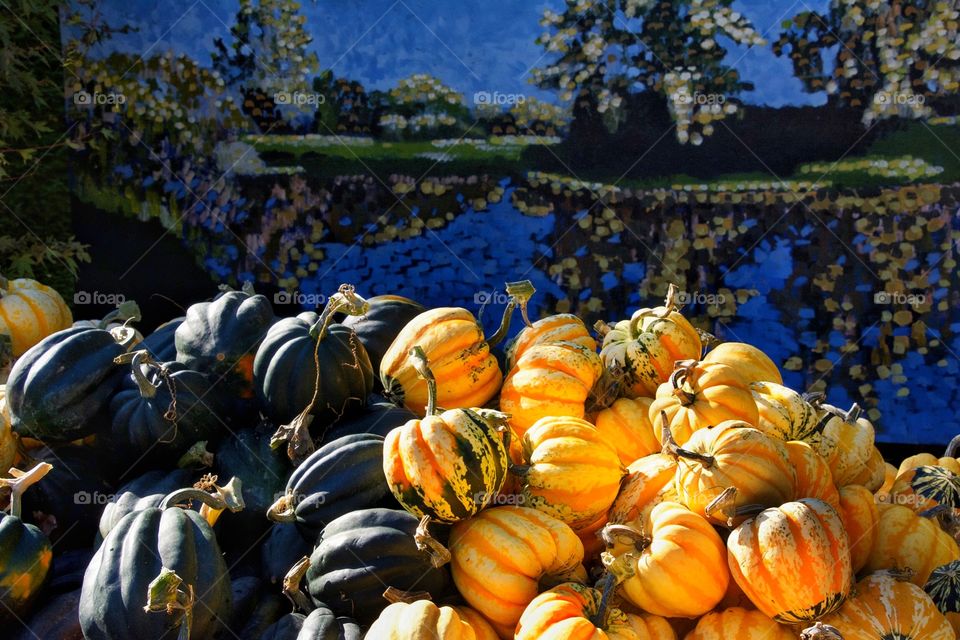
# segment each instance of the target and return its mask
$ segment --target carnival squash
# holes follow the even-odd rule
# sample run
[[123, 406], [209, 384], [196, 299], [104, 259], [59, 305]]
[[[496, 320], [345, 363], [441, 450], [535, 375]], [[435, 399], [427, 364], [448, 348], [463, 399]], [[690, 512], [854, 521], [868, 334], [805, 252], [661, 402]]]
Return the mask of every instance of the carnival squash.
[[918, 586], [924, 585], [934, 569], [960, 557], [960, 548], [955, 540], [934, 521], [920, 516], [910, 508], [902, 505], [879, 504], [879, 519], [876, 529], [876, 539], [865, 567], [867, 572], [891, 569], [911, 569], [914, 573], [911, 581]]
[[674, 457], [659, 452], [636, 460], [627, 467], [627, 475], [622, 484], [621, 489], [609, 512], [609, 521], [615, 523], [624, 523], [636, 520], [644, 524], [643, 528], [647, 531], [649, 514], [656, 505], [665, 501], [680, 502], [674, 482], [678, 465]]
[[923, 588], [941, 613], [947, 618], [956, 634], [960, 637], [960, 558], [940, 566], [934, 569]]
[[860, 485], [849, 485], [840, 489], [839, 494], [840, 501], [838, 511], [847, 533], [851, 555], [851, 563], [854, 574], [859, 573], [869, 560], [876, 538], [879, 519], [879, 512], [876, 501], [873, 495], [867, 488]]
[[767, 382], [779, 385], [783, 384], [782, 376], [777, 366], [764, 352], [750, 344], [739, 342], [723, 342], [709, 351], [702, 359], [707, 362], [720, 362], [732, 366], [740, 372], [742, 377], [750, 383], [759, 382]]
[[912, 468], [901, 473], [896, 479], [891, 489], [890, 494], [892, 503], [909, 507], [919, 514], [942, 505], [949, 509], [960, 509], [960, 476], [943, 466], [926, 465]]
[[516, 627], [515, 640], [635, 640], [639, 638], [623, 611], [609, 605], [600, 590], [575, 583], [565, 583], [542, 593], [532, 600], [523, 613]]
[[476, 640], [496, 638], [494, 629], [479, 615], [465, 617], [460, 614], [466, 607], [439, 606], [427, 600], [418, 600], [414, 602], [396, 602], [388, 606], [371, 626], [367, 637], [385, 640], [418, 640], [425, 638], [440, 640]]
[[826, 502], [836, 509], [839, 508], [840, 498], [838, 491], [833, 482], [831, 473], [826, 461], [811, 445], [802, 441], [787, 441], [786, 448], [791, 464], [795, 471], [797, 479], [795, 494], [795, 498], [816, 498]]
[[561, 313], [542, 318], [524, 327], [514, 339], [509, 343], [506, 353], [507, 370], [512, 369], [520, 358], [534, 345], [561, 342], [569, 342], [579, 344], [589, 350], [595, 352], [597, 347], [596, 342], [581, 319], [575, 315], [567, 313]]
[[785, 441], [796, 440], [807, 440], [816, 429], [819, 421], [819, 415], [815, 407], [800, 394], [787, 387], [771, 382], [751, 382], [750, 389], [758, 408], [758, 419], [755, 425], [759, 430]]
[[778, 623], [759, 611], [755, 610], [749, 610], [736, 607], [706, 614], [698, 622], [695, 630], [685, 636], [685, 640], [796, 640], [796, 634], [792, 632], [789, 627]]
[[860, 407], [854, 404], [849, 411], [843, 412], [830, 407], [825, 407], [816, 431], [809, 440], [816, 450], [826, 459], [831, 471], [835, 484], [840, 487], [850, 484], [856, 484], [873, 457], [875, 431], [872, 424], [860, 416]]
[[649, 417], [649, 409], [653, 399], [640, 397], [635, 399], [619, 398], [610, 406], [598, 412], [593, 421], [598, 430], [616, 448], [621, 461], [625, 466], [640, 458], [660, 451], [662, 447], [655, 432], [654, 426]]
[[21, 278], [10, 280], [0, 276], [0, 335], [5, 335], [10, 337], [13, 358], [18, 358], [30, 348], [51, 334], [69, 328], [73, 322], [72, 315], [64, 300], [56, 290], [33, 279]]
[[404, 326], [418, 315], [426, 310], [424, 306], [408, 298], [397, 295], [381, 295], [367, 298], [368, 307], [362, 315], [348, 315], [341, 323], [354, 331], [367, 353], [374, 372], [379, 371], [380, 363], [385, 353]]

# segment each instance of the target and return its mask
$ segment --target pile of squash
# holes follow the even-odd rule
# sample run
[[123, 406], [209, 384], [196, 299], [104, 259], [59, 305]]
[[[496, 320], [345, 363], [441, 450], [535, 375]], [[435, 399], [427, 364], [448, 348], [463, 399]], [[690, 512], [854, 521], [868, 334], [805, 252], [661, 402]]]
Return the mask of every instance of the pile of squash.
[[[672, 287], [664, 304], [591, 329], [573, 314], [528, 319], [529, 282], [510, 283], [500, 329], [490, 336], [467, 308], [427, 308], [400, 296], [363, 297], [344, 284], [321, 310], [278, 319], [267, 299], [251, 290], [225, 290], [144, 337], [131, 326], [137, 314], [129, 308], [100, 322], [72, 323], [69, 316], [39, 327], [0, 326], [17, 348], [0, 403], [0, 497], [9, 510], [0, 519], [0, 615], [7, 637], [102, 640], [239, 638], [244, 640], [397, 639], [836, 640], [948, 640], [960, 633], [960, 464], [951, 445], [945, 457], [914, 455], [895, 468], [878, 451], [873, 427], [855, 405], [846, 411], [786, 387], [774, 362], [751, 345], [733, 342], [714, 345], [680, 313]], [[517, 309], [525, 327], [507, 336]]]

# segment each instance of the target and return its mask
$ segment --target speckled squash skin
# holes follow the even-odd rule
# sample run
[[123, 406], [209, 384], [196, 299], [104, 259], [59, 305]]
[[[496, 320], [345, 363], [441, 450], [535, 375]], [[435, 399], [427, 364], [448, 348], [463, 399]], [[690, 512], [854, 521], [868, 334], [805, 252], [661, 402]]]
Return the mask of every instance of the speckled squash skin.
[[932, 573], [924, 586], [924, 590], [933, 601], [939, 611], [946, 616], [955, 632], [960, 638], [960, 558], [936, 568]]
[[850, 546], [852, 571], [856, 574], [866, 565], [876, 540], [879, 517], [879, 510], [874, 496], [867, 488], [860, 485], [849, 485], [840, 489], [839, 494], [840, 502], [838, 510], [847, 533]]
[[502, 381], [502, 374], [495, 356], [491, 353], [480, 325], [474, 316], [466, 309], [454, 307], [442, 307], [423, 312], [408, 323], [395, 338], [381, 360], [379, 373], [386, 397], [398, 405], [405, 406], [418, 415], [424, 415], [427, 402], [427, 385], [409, 361], [409, 352], [415, 346], [421, 346], [436, 379], [438, 392], [437, 405], [447, 409], [481, 407], [496, 395]]
[[379, 295], [367, 299], [368, 308], [365, 314], [357, 316], [349, 315], [341, 323], [352, 329], [363, 345], [370, 359], [374, 371], [379, 371], [380, 362], [393, 341], [405, 325], [426, 310], [424, 306], [408, 298], [397, 295]]
[[911, 582], [921, 587], [935, 568], [960, 557], [960, 548], [952, 537], [940, 528], [936, 522], [918, 515], [908, 507], [899, 505], [878, 504], [879, 519], [876, 529], [876, 539], [864, 569], [868, 572], [875, 572], [880, 570], [909, 568], [915, 572]]
[[819, 419], [818, 411], [798, 393], [790, 388], [771, 382], [751, 382], [749, 387], [758, 408], [758, 420], [754, 426], [767, 434], [785, 441], [796, 440], [807, 440], [816, 429]]
[[874, 445], [875, 433], [873, 425], [867, 419], [859, 417], [859, 408], [855, 407], [848, 415], [828, 407], [823, 411], [816, 432], [807, 439], [825, 459], [830, 467], [835, 484], [840, 487], [850, 484], [864, 483], [861, 474], [874, 456]]
[[622, 484], [621, 489], [609, 512], [611, 522], [627, 522], [638, 520], [646, 527], [652, 508], [664, 501], [680, 502], [674, 482], [678, 465], [676, 459], [666, 454], [656, 453], [636, 460], [627, 467], [627, 475]]
[[507, 368], [511, 370], [528, 349], [538, 344], [561, 342], [570, 342], [579, 344], [591, 351], [596, 351], [597, 346], [596, 342], [581, 319], [573, 314], [561, 313], [542, 318], [523, 328], [507, 347]]
[[949, 622], [937, 609], [934, 603], [921, 588], [908, 582], [901, 582], [889, 575], [881, 572], [866, 577], [858, 583], [856, 592], [839, 611], [822, 619], [824, 623], [836, 628], [846, 640], [954, 640], [956, 636]]
[[952, 506], [960, 503], [960, 476], [944, 467], [937, 465], [924, 465], [909, 469], [898, 476], [890, 489], [891, 503], [907, 506], [918, 513], [923, 513], [942, 504]]
[[803, 499], [766, 510], [737, 527], [728, 537], [728, 562], [733, 578], [758, 609], [770, 617], [784, 623], [808, 622], [820, 619], [841, 606], [852, 588], [852, 571], [848, 537], [840, 517], [831, 506], [821, 500]]
[[602, 594], [599, 590], [575, 583], [566, 583], [539, 594], [525, 610], [518, 623], [514, 640], [596, 640], [600, 639], [619, 640], [636, 640], [637, 636], [625, 614], [619, 609], [608, 606], [601, 620], [595, 620], [601, 608]]
[[832, 475], [825, 459], [816, 452], [811, 445], [802, 441], [787, 441], [785, 445], [791, 464], [795, 471], [797, 479], [795, 493], [795, 498], [816, 498], [826, 502], [836, 509], [840, 503], [839, 493], [832, 479]]
[[383, 472], [393, 496], [410, 512], [420, 517], [427, 516], [442, 522], [453, 523], [470, 517], [489, 504], [503, 488], [509, 462], [502, 434], [478, 412], [468, 409], [452, 409], [439, 414], [412, 420], [388, 434], [383, 444]]
[[694, 630], [686, 636], [684, 640], [796, 640], [797, 635], [791, 631], [790, 627], [778, 623], [759, 611], [735, 607], [720, 611], [709, 613], [701, 618]]
[[461, 615], [462, 608], [439, 606], [430, 601], [420, 600], [412, 603], [396, 602], [387, 607], [369, 629], [367, 637], [385, 640], [413, 640], [424, 638], [439, 640], [477, 640], [485, 637], [496, 636], [492, 627], [478, 615], [468, 619]]
[[666, 618], [645, 613], [639, 614], [628, 613], [626, 617], [629, 627], [637, 637], [637, 640], [677, 640], [678, 636]]
[[52, 560], [52, 550], [50, 542], [44, 534], [34, 525], [25, 523], [18, 517], [0, 513], [0, 606], [0, 621], [16, 624], [16, 616], [23, 617], [45, 583]]
[[71, 312], [58, 292], [52, 288], [33, 279], [23, 278], [7, 280], [0, 275], [0, 333], [10, 337], [13, 357], [18, 358], [30, 348], [51, 334], [69, 328], [73, 321]]
[[640, 458], [660, 451], [662, 447], [656, 435], [653, 424], [649, 418], [649, 408], [653, 401], [649, 398], [619, 398], [610, 406], [598, 412], [593, 421], [597, 428], [617, 450], [622, 464], [628, 465]]

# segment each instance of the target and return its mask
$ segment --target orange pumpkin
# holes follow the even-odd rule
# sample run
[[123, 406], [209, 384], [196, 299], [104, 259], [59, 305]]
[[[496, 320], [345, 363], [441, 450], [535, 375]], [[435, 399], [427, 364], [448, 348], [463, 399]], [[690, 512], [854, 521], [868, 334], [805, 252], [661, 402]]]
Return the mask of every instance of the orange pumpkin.
[[823, 411], [817, 433], [811, 436], [810, 441], [819, 454], [826, 459], [831, 471], [834, 481], [838, 487], [854, 484], [873, 457], [875, 431], [872, 424], [860, 416], [860, 407], [854, 404], [848, 412], [842, 412], [830, 407]]
[[786, 441], [793, 440], [805, 440], [816, 430], [819, 420], [819, 412], [802, 395], [787, 387], [771, 382], [752, 382], [749, 386], [758, 408], [758, 419], [755, 424], [756, 428], [770, 435]]
[[851, 555], [852, 572], [857, 573], [866, 565], [876, 540], [879, 512], [874, 495], [865, 487], [858, 485], [849, 485], [839, 490], [840, 503], [838, 510], [847, 532]]
[[777, 506], [795, 498], [796, 475], [784, 442], [769, 436], [740, 421], [725, 421], [715, 427], [696, 431], [683, 448], [673, 447], [673, 451], [678, 457], [676, 484], [679, 501], [695, 512], [721, 523], [732, 517], [736, 521], [743, 520], [734, 513], [715, 515], [712, 508], [726, 490], [735, 489], [732, 504], [726, 505], [733, 511], [746, 505]]
[[783, 381], [780, 371], [774, 362], [761, 350], [749, 344], [740, 342], [725, 342], [716, 346], [703, 357], [704, 361], [711, 362], [721, 362], [732, 366], [737, 369], [748, 382], [768, 382], [782, 385]]
[[727, 542], [729, 568], [734, 579], [758, 609], [783, 624], [816, 620], [840, 607], [852, 587], [852, 570], [848, 539], [841, 518], [831, 506], [821, 500], [803, 499], [783, 504], [777, 508], [767, 509], [754, 518], [743, 523], [732, 532]]
[[890, 493], [897, 476], [897, 468], [885, 461], [884, 466], [884, 480], [880, 488], [875, 493], [878, 503], [890, 503]]
[[896, 471], [896, 477], [916, 467], [923, 466], [940, 466], [956, 474], [960, 475], [960, 460], [951, 456], [938, 457], [928, 453], [921, 453], [905, 458]]
[[680, 502], [675, 483], [676, 471], [678, 466], [676, 458], [662, 453], [657, 453], [636, 460], [627, 467], [627, 476], [623, 482], [621, 489], [609, 512], [609, 521], [616, 523], [623, 523], [636, 520], [646, 523], [650, 513], [657, 504], [666, 501]]
[[653, 401], [649, 398], [619, 398], [610, 406], [595, 415], [594, 423], [597, 428], [617, 450], [622, 464], [627, 465], [640, 458], [660, 451], [662, 447], [655, 433], [649, 417], [649, 408]]
[[924, 585], [934, 568], [947, 563], [960, 557], [960, 548], [952, 537], [940, 528], [937, 523], [918, 515], [909, 507], [898, 505], [878, 504], [879, 520], [876, 527], [876, 539], [865, 567], [865, 571], [872, 572], [888, 569], [901, 569], [908, 568], [914, 571], [912, 581], [919, 586]]
[[901, 582], [889, 574], [881, 572], [866, 577], [857, 584], [856, 592], [839, 611], [823, 618], [824, 624], [834, 627], [842, 636], [843, 640], [955, 640], [956, 636], [948, 621], [937, 609], [930, 597], [919, 587], [908, 582]]
[[567, 583], [555, 587], [537, 596], [525, 610], [517, 625], [513, 639], [518, 640], [634, 640], [638, 637], [626, 615], [618, 608], [606, 607], [600, 590], [574, 583]]
[[450, 535], [449, 546], [452, 577], [458, 590], [466, 602], [486, 618], [503, 638], [510, 638], [525, 608], [538, 594], [540, 581], [547, 577], [561, 581], [586, 577], [582, 565], [583, 547], [573, 530], [566, 524], [536, 509], [517, 506], [500, 506], [486, 509], [470, 519], [453, 525]]
[[602, 366], [596, 352], [580, 344], [573, 342], [552, 342], [533, 345], [527, 349], [509, 373], [500, 392], [500, 410], [511, 415], [510, 423], [515, 435], [520, 438], [538, 419], [548, 416], [569, 416], [583, 419], [585, 412], [585, 404], [591, 391], [602, 375]]
[[[668, 425], [677, 444], [684, 445], [696, 431], [729, 420], [741, 420], [752, 426], [758, 422], [758, 409], [747, 384], [736, 370], [726, 364], [689, 361], [679, 362], [676, 369], [667, 382], [657, 389], [656, 398], [650, 408], [649, 417], [654, 426], [662, 426], [661, 415], [666, 412]], [[656, 435], [661, 438], [659, 430]]]
[[920, 514], [941, 505], [954, 509], [960, 508], [960, 476], [943, 466], [932, 465], [914, 467], [900, 474], [896, 479], [890, 491], [890, 503], [907, 506]]
[[759, 611], [735, 607], [721, 611], [709, 613], [701, 618], [694, 630], [686, 636], [685, 640], [795, 640], [796, 636], [788, 627], [778, 623]]
[[12, 350], [12, 357], [17, 358], [33, 346], [51, 334], [70, 327], [73, 321], [71, 312], [58, 292], [52, 288], [33, 279], [23, 278], [8, 280], [0, 275], [0, 334], [9, 336]]
[[871, 454], [866, 464], [862, 467], [860, 472], [851, 478], [850, 484], [862, 485], [872, 491], [877, 491], [883, 484], [886, 472], [886, 463], [881, 453], [877, 447], [873, 445]]
[[385, 640], [418, 640], [422, 638], [431, 638], [437, 640], [492, 640], [498, 637], [493, 627], [478, 614], [465, 607], [438, 606], [427, 600], [419, 600], [414, 602], [395, 602], [382, 611], [367, 633], [367, 637]]
[[608, 510], [619, 492], [620, 484], [626, 472], [615, 450], [592, 424], [574, 417], [546, 417], [537, 421], [523, 436], [523, 450], [526, 466], [522, 468], [522, 504], [543, 511], [576, 529], [588, 526]]
[[696, 330], [683, 315], [676, 310], [675, 299], [678, 290], [671, 284], [664, 306], [640, 309], [633, 314], [631, 319], [618, 322], [604, 334], [601, 352], [604, 367], [617, 370], [623, 377], [622, 382], [625, 395], [629, 397], [653, 397], [660, 385], [668, 380], [674, 369], [674, 363], [680, 360], [699, 359], [702, 351], [702, 343]]
[[637, 640], [677, 640], [677, 636], [669, 621], [662, 617], [646, 613], [638, 614], [627, 613], [627, 618], [629, 626], [637, 637]]
[[561, 342], [570, 342], [579, 344], [591, 351], [595, 352], [597, 347], [596, 342], [581, 319], [574, 314], [562, 313], [545, 317], [525, 327], [508, 346], [506, 353], [507, 369], [512, 369], [516, 363], [530, 347], [539, 344]]
[[632, 604], [647, 612], [666, 617], [696, 617], [713, 609], [725, 595], [729, 580], [724, 543], [711, 524], [703, 517], [674, 502], [662, 502], [652, 509], [647, 530], [645, 523], [636, 521], [626, 524], [611, 524], [606, 527], [603, 534], [611, 554], [618, 559], [628, 553], [634, 556], [631, 560], [633, 575], [622, 582], [619, 588], [623, 597]]
[[837, 489], [833, 482], [829, 467], [826, 462], [808, 443], [800, 441], [788, 441], [786, 445], [787, 453], [796, 473], [797, 480], [795, 494], [797, 499], [802, 498], [815, 498], [823, 500], [835, 508], [839, 507], [840, 497]]

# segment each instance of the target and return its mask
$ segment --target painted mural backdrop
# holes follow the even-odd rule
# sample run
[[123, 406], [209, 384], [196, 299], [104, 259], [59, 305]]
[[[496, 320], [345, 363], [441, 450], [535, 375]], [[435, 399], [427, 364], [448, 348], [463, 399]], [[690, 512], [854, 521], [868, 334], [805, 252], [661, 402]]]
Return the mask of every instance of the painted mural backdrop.
[[956, 257], [960, 225], [960, 126], [957, 122], [960, 39], [956, 3], [721, 0], [416, 1], [205, 0], [197, 3], [83, 0], [64, 15], [63, 46], [73, 62], [65, 90], [76, 156], [73, 179], [76, 196], [108, 215], [155, 219], [190, 248], [213, 280], [235, 284], [250, 280], [280, 303], [312, 308], [345, 281], [367, 295], [398, 292], [428, 304], [483, 308], [485, 322], [495, 322], [505, 282], [529, 277], [537, 288], [531, 315], [571, 310], [591, 321], [619, 319], [662, 298], [672, 282], [697, 325], [719, 337], [756, 343], [779, 362], [789, 385], [827, 393], [832, 404], [863, 404], [887, 441], [937, 443], [960, 431], [960, 305]]

